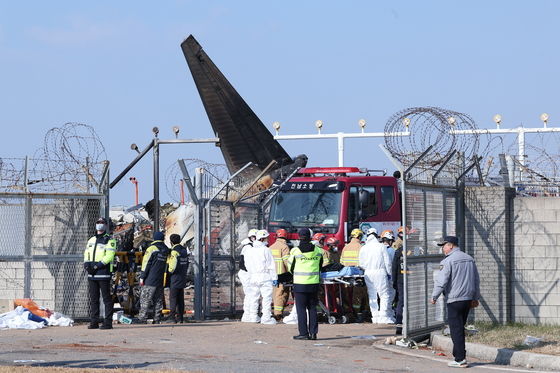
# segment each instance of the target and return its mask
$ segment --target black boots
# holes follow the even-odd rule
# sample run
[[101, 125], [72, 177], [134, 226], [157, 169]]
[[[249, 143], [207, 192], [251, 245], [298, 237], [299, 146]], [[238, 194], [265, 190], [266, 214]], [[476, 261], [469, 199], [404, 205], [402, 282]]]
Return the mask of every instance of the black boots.
[[97, 323], [90, 323], [87, 327], [87, 329], [99, 329], [99, 324]]
[[310, 334], [309, 337], [310, 340], [317, 340], [317, 334]]
[[309, 335], [296, 335], [298, 336], [293, 336], [293, 339], [296, 340], [306, 340], [310, 339]]

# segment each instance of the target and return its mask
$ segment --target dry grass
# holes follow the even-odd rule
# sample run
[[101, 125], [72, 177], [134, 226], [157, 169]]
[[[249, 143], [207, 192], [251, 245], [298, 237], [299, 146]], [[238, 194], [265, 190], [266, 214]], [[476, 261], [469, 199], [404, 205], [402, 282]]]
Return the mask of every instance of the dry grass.
[[[508, 348], [518, 350], [526, 350], [530, 352], [554, 355], [560, 355], [560, 326], [552, 325], [534, 325], [520, 324], [496, 325], [489, 323], [476, 323], [475, 326], [479, 331], [476, 335], [467, 337], [468, 342], [484, 344], [500, 348]], [[538, 346], [532, 347], [524, 345], [523, 342], [527, 336], [543, 338], [543, 343]]]
[[[83, 368], [74, 368], [52, 367], [42, 367], [20, 366], [0, 366], [0, 373], [83, 373], [146, 373], [146, 370], [130, 369], [105, 369]], [[150, 370], [149, 373], [184, 373], [188, 371], [170, 370]]]

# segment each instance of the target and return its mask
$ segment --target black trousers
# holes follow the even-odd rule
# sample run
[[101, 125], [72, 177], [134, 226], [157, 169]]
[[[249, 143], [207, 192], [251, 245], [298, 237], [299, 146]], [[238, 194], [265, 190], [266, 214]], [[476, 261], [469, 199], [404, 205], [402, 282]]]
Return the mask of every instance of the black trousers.
[[94, 280], [88, 279], [88, 287], [90, 310], [89, 308], [90, 322], [92, 324], [98, 324], [100, 320], [100, 303], [99, 301], [101, 293], [103, 300], [105, 312], [104, 324], [108, 325], [112, 325], [113, 307], [113, 302], [110, 290], [110, 280]]
[[170, 317], [178, 321], [182, 322], [184, 319], [185, 304], [184, 301], [184, 288], [177, 289], [179, 288], [170, 288], [169, 298], [170, 302]]
[[464, 360], [466, 358], [465, 341], [465, 333], [464, 329], [471, 306], [471, 300], [461, 301], [447, 303], [448, 320], [453, 346], [453, 356], [457, 362]]
[[[396, 317], [395, 323], [398, 324], [402, 324], [403, 319], [404, 297], [404, 284], [398, 282], [396, 292], [397, 290], [397, 302], [395, 315]], [[397, 326], [397, 331], [400, 327], [401, 332], [402, 331], [402, 327]]]
[[318, 334], [318, 328], [317, 311], [316, 307], [318, 303], [318, 291], [313, 292], [295, 292], [296, 309], [298, 318], [298, 325], [299, 335]]

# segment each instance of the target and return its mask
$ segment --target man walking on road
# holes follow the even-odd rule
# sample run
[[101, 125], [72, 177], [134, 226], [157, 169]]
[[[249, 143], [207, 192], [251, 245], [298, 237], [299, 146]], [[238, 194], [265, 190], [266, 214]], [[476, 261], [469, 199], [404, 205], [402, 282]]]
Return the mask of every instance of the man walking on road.
[[446, 299], [448, 315], [448, 320], [451, 336], [453, 343], [453, 355], [455, 360], [447, 364], [451, 367], [456, 367], [465, 368], [469, 366], [466, 359], [465, 340], [465, 334], [464, 329], [470, 309], [478, 306], [480, 294], [479, 283], [480, 283], [478, 271], [473, 258], [459, 249], [457, 236], [446, 236], [436, 244], [443, 247], [443, 251], [446, 257], [440, 264], [440, 271], [435, 279], [431, 302], [435, 304], [439, 296], [443, 293]]

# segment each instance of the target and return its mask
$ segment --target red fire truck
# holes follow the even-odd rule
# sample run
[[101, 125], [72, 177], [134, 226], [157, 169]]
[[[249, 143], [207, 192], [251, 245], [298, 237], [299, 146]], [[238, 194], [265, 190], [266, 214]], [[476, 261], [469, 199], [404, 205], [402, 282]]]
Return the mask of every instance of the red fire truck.
[[301, 168], [297, 174], [284, 184], [273, 200], [271, 205], [268, 224], [268, 229], [271, 234], [270, 244], [275, 241], [274, 232], [282, 227], [289, 232], [289, 239], [297, 239], [297, 229], [304, 227], [310, 228], [314, 233], [320, 232], [325, 234], [329, 237], [334, 236], [339, 240], [341, 246], [347, 242], [352, 229], [359, 228], [365, 232], [368, 228], [373, 227], [380, 233], [384, 230], [389, 229], [395, 232], [401, 224], [401, 211], [397, 179], [390, 176], [376, 176], [370, 175], [370, 171], [352, 167], [344, 167], [322, 168]]

